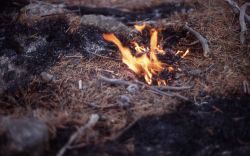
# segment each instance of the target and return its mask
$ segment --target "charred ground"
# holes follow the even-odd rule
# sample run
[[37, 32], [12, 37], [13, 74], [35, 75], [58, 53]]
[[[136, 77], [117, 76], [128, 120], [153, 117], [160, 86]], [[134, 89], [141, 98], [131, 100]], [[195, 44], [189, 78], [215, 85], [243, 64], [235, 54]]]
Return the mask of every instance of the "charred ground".
[[[44, 155], [55, 155], [75, 131], [86, 122], [91, 114], [96, 113], [102, 118], [95, 127], [85, 132], [76, 143], [82, 145], [68, 150], [64, 155], [202, 155], [247, 155], [250, 151], [249, 145], [250, 137], [248, 131], [250, 130], [249, 119], [250, 104], [249, 94], [243, 93], [242, 82], [249, 82], [249, 45], [240, 45], [238, 20], [231, 11], [230, 7], [226, 3], [214, 1], [167, 2], [145, 6], [139, 1], [131, 1], [130, 6], [124, 1], [117, 8], [115, 2], [104, 1], [100, 3], [92, 1], [87, 4], [79, 6], [78, 1], [65, 1], [65, 7], [51, 5], [49, 0], [45, 3], [35, 2], [31, 5], [26, 1], [20, 1], [16, 3], [12, 1], [4, 2], [1, 9], [0, 16], [1, 21], [0, 28], [0, 68], [1, 74], [0, 121], [16, 119], [27, 117], [43, 122], [49, 130], [49, 139], [46, 143], [46, 147], [32, 147], [32, 150], [24, 150], [22, 155], [34, 155], [33, 151], [45, 151]], [[132, 81], [139, 79], [122, 63], [116, 47], [102, 39], [102, 33], [112, 32], [116, 34], [124, 44], [128, 45], [132, 37], [148, 43], [148, 37], [133, 31], [133, 25], [138, 21], [146, 21], [153, 27], [161, 28], [161, 41], [165, 50], [174, 51], [190, 48], [191, 54], [180, 63], [181, 71], [174, 74], [174, 80], [169, 85], [177, 86], [182, 85], [193, 85], [192, 89], [179, 92], [189, 98], [190, 102], [184, 102], [172, 97], [158, 95], [142, 87], [139, 92], [131, 93], [123, 86], [114, 86], [101, 83], [98, 79], [98, 74]], [[201, 45], [193, 42], [197, 39], [181, 27], [186, 22], [204, 35], [209, 41], [213, 56], [209, 58], [203, 58]], [[10, 129], [6, 128], [5, 122], [1, 122], [0, 139], [1, 151], [8, 151], [0, 154], [1, 155], [11, 154], [12, 144]], [[119, 105], [123, 96], [129, 97], [129, 107], [124, 108]], [[41, 71], [53, 75], [53, 80], [47, 81], [40, 76]], [[170, 64], [178, 58], [164, 57], [160, 59]], [[78, 84], [79, 80], [83, 80], [83, 89], [79, 91]], [[112, 4], [113, 8], [103, 7], [103, 3]], [[191, 74], [203, 71], [199, 74]]]

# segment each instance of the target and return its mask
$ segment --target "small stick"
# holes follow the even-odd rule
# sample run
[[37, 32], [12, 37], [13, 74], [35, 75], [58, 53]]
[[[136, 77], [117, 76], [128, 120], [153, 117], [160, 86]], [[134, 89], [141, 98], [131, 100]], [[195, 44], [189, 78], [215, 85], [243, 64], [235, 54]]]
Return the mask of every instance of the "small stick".
[[[233, 8], [231, 9], [235, 12], [233, 13], [240, 14], [240, 8], [236, 2], [232, 0], [224, 0]], [[244, 16], [247, 22], [248, 21], [250, 24], [250, 16], [246, 14]]]
[[78, 81], [79, 89], [80, 90], [84, 89], [83, 88], [82, 84], [82, 80], [80, 80]]
[[246, 94], [250, 94], [249, 84], [245, 79], [243, 82], [243, 92]]
[[199, 40], [202, 45], [203, 49], [203, 54], [205, 57], [209, 57], [211, 56], [211, 52], [209, 48], [207, 39], [206, 39], [199, 33], [190, 27], [186, 24], [184, 27], [184, 29], [188, 30], [190, 32], [194, 35], [195, 35], [198, 40]]
[[177, 93], [167, 93], [158, 89], [158, 88], [150, 86], [151, 91], [152, 91], [157, 94], [162, 95], [164, 95], [172, 97], [176, 97], [181, 99], [185, 101], [189, 101], [189, 99], [188, 98]]
[[[136, 81], [136, 83], [141, 85], [145, 86], [155, 93], [160, 94], [158, 95], [163, 95], [173, 97], [177, 97], [183, 100], [187, 101], [189, 100], [188, 98], [181, 95], [177, 93], [167, 93], [163, 91], [162, 91], [158, 88], [156, 87], [158, 86], [150, 86], [146, 85], [143, 83], [139, 81]], [[129, 85], [127, 86], [132, 85], [136, 85], [132, 83], [124, 80], [116, 79], [111, 79], [103, 76], [99, 76], [99, 80], [100, 80], [107, 83], [115, 85], [126, 85], [124, 86]], [[171, 90], [177, 90], [175, 91], [180, 90], [187, 89], [187, 86], [186, 88], [182, 87], [184, 88], [170, 87], [169, 85], [169, 89], [166, 85], [165, 88], [166, 89], [168, 88], [169, 90], [173, 89]]]
[[249, 2], [241, 6], [240, 10], [240, 14], [239, 19], [241, 27], [240, 38], [241, 44], [244, 44], [246, 39], [245, 36], [246, 34], [247, 36], [247, 28], [245, 20], [246, 10], [248, 6], [249, 8], [250, 4]]
[[77, 131], [71, 135], [70, 139], [68, 141], [60, 150], [57, 154], [57, 156], [63, 156], [67, 149], [69, 149], [74, 141], [82, 135], [85, 130], [94, 126], [98, 121], [100, 117], [98, 117], [100, 116], [96, 114], [92, 114], [90, 117], [88, 122], [86, 122], [88, 123], [84, 125], [77, 130], [79, 131]]
[[124, 86], [129, 85], [127, 86], [134, 84], [132, 83], [131, 82], [119, 79], [114, 79], [108, 78], [104, 76], [101, 76], [100, 74], [99, 79], [99, 80], [113, 85], [126, 85]]
[[142, 117], [138, 117], [135, 119], [128, 125], [119, 132], [118, 133], [118, 134], [114, 136], [111, 140], [118, 141], [120, 141], [122, 139], [122, 135], [123, 135], [131, 129], [134, 125], [138, 123], [138, 122], [141, 118]]
[[[99, 76], [99, 78], [100, 80], [110, 84], [117, 85], [136, 85], [132, 83], [124, 80], [116, 79], [111, 79], [103, 76]], [[190, 89], [193, 87], [189, 86], [184, 86], [180, 87], [170, 86], [151, 86], [161, 90], [169, 90], [178, 91]], [[142, 85], [144, 85], [143, 83], [139, 83], [138, 81], [136, 82]]]
[[179, 87], [171, 86], [153, 86], [156, 87], [161, 90], [171, 90], [176, 91], [187, 90], [192, 88], [192, 86], [183, 86]]
[[184, 44], [182, 45], [188, 46], [192, 46], [200, 42], [198, 41], [200, 40], [195, 40], [197, 41], [192, 41], [194, 42], [188, 44]]

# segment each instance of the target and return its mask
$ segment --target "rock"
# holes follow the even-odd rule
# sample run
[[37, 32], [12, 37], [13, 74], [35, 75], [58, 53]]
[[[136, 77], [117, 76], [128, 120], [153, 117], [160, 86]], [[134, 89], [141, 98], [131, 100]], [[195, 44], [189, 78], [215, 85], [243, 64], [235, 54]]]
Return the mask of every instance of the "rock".
[[4, 118], [1, 123], [0, 139], [0, 155], [4, 154], [5, 155], [24, 155], [37, 156], [42, 155], [42, 154], [47, 146], [49, 137], [48, 134], [48, 128], [45, 123], [42, 122], [35, 119], [29, 118], [16, 119]]
[[54, 76], [46, 72], [42, 72], [40, 75], [43, 81], [44, 80], [45, 82], [49, 82], [54, 80]]

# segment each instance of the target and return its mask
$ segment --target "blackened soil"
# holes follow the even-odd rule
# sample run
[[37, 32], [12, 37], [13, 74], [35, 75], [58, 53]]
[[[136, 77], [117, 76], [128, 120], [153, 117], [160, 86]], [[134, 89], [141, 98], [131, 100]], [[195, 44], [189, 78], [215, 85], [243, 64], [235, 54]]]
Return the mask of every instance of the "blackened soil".
[[[245, 96], [240, 98], [226, 98], [228, 99], [215, 98], [206, 104], [198, 106], [188, 103], [181, 104], [177, 110], [169, 114], [151, 116], [140, 119], [137, 123], [124, 133], [121, 137], [114, 141], [110, 141], [100, 145], [89, 145], [83, 148], [68, 151], [66, 155], [104, 155], [102, 154], [111, 155], [136, 155], [147, 156], [168, 155], [179, 156], [188, 155], [207, 156], [211, 155], [240, 156], [240, 155], [245, 156], [249, 155], [250, 151], [250, 122], [249, 124], [250, 116], [249, 112], [250, 110], [250, 97]], [[133, 146], [132, 151], [129, 147]]]

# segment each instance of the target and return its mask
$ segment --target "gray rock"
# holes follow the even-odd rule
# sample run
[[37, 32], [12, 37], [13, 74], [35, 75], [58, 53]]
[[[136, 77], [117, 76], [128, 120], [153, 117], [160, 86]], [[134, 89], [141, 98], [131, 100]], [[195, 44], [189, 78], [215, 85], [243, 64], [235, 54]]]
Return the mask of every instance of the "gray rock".
[[43, 81], [44, 79], [45, 82], [49, 82], [54, 80], [55, 79], [54, 76], [46, 72], [42, 72], [40, 75]]
[[0, 135], [1, 137], [0, 139], [5, 138], [1, 143], [4, 144], [0, 146], [0, 155], [4, 154], [5, 155], [18, 155], [22, 154], [23, 155], [27, 155], [38, 156], [42, 154], [46, 148], [48, 143], [48, 129], [45, 123], [42, 122], [35, 119], [30, 118], [14, 119], [6, 118], [2, 120], [1, 125], [2, 130]]

